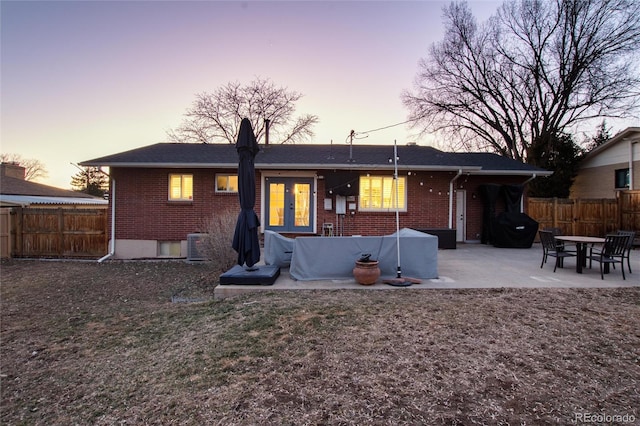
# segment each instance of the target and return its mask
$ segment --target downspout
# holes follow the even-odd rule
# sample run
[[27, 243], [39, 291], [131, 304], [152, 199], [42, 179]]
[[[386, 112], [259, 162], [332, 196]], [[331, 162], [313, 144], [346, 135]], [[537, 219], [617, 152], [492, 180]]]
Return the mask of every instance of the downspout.
[[455, 177], [453, 177], [449, 184], [449, 210], [448, 227], [449, 229], [453, 229], [453, 198], [454, 192], [453, 187], [454, 183], [462, 174], [462, 169], [459, 169], [458, 172]]
[[[537, 174], [534, 173], [529, 179], [525, 180], [522, 184], [523, 186], [537, 177]], [[524, 197], [525, 196], [521, 197], [520, 206], [520, 212], [524, 212]]]
[[633, 145], [637, 143], [637, 141], [635, 141], [629, 140], [629, 190], [633, 190], [634, 188], [633, 183], [634, 179], [633, 162]]
[[111, 191], [109, 196], [111, 203], [111, 232], [110, 249], [109, 253], [102, 257], [103, 258], [98, 259], [98, 263], [101, 263], [111, 257], [115, 254], [115, 206], [116, 184], [116, 180], [112, 178]]

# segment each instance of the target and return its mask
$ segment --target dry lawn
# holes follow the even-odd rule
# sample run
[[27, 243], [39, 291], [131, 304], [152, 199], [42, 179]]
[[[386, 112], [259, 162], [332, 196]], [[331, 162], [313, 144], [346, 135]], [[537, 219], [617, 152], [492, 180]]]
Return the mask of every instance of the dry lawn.
[[572, 424], [577, 418], [606, 419], [622, 425], [628, 420], [640, 421], [640, 289], [432, 290], [268, 292], [222, 301], [211, 300], [217, 275], [209, 265], [178, 262], [109, 262], [102, 264], [82, 262], [9, 261], [2, 263], [1, 316], [1, 425], [140, 424], [285, 424], [372, 425]]

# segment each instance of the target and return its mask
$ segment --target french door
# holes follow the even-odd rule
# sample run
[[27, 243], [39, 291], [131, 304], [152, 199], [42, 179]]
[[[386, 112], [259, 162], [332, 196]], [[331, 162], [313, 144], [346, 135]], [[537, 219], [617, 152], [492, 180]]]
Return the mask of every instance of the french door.
[[265, 177], [266, 187], [265, 200], [266, 204], [265, 215], [265, 229], [277, 232], [298, 232], [302, 233], [313, 232], [313, 216], [314, 208], [313, 188], [314, 182], [313, 178], [279, 177]]

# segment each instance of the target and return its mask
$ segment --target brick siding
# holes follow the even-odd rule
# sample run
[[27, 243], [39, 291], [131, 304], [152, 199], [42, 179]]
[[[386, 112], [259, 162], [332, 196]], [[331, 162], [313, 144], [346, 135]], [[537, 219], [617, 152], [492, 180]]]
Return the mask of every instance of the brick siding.
[[[185, 240], [188, 234], [201, 231], [203, 221], [215, 214], [225, 211], [237, 212], [239, 208], [238, 194], [215, 193], [215, 177], [217, 173], [236, 173], [237, 170], [112, 168], [111, 175], [116, 181], [115, 199], [116, 203], [116, 239], [122, 239], [172, 241]], [[407, 177], [407, 188], [408, 210], [399, 214], [400, 228], [448, 228], [449, 182], [456, 174], [452, 172], [417, 172], [410, 175], [402, 174]], [[455, 181], [455, 189], [467, 190], [467, 239], [476, 240], [482, 231], [482, 201], [478, 187], [484, 183], [507, 184], [521, 184], [527, 177], [481, 176], [470, 176], [462, 175]], [[343, 230], [345, 235], [383, 235], [395, 232], [395, 212], [363, 212], [356, 209], [354, 213], [345, 215]], [[194, 178], [193, 201], [168, 201], [168, 178], [170, 173], [192, 174]], [[317, 184], [317, 231], [321, 232], [322, 223], [328, 222], [336, 224], [335, 210], [324, 211], [324, 180], [318, 179]], [[260, 172], [256, 174], [257, 181], [255, 210], [260, 218]], [[370, 174], [392, 174], [389, 172], [371, 171]], [[500, 212], [505, 209], [500, 203], [495, 211]], [[453, 209], [457, 204], [454, 196]], [[454, 228], [456, 215], [454, 210]]]

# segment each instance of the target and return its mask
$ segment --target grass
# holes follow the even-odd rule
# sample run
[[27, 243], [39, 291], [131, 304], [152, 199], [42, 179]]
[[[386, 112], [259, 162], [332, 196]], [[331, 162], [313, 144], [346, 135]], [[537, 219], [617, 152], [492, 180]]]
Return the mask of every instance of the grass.
[[[211, 300], [217, 275], [208, 265], [177, 262], [112, 262], [104, 263], [12, 261], [2, 262], [1, 317], [1, 424], [341, 424], [570, 424], [580, 412], [640, 417], [640, 292], [639, 288], [610, 289], [553, 289], [334, 291], [267, 292], [219, 301]], [[170, 303], [175, 295], [191, 300], [205, 300], [199, 303]]]

